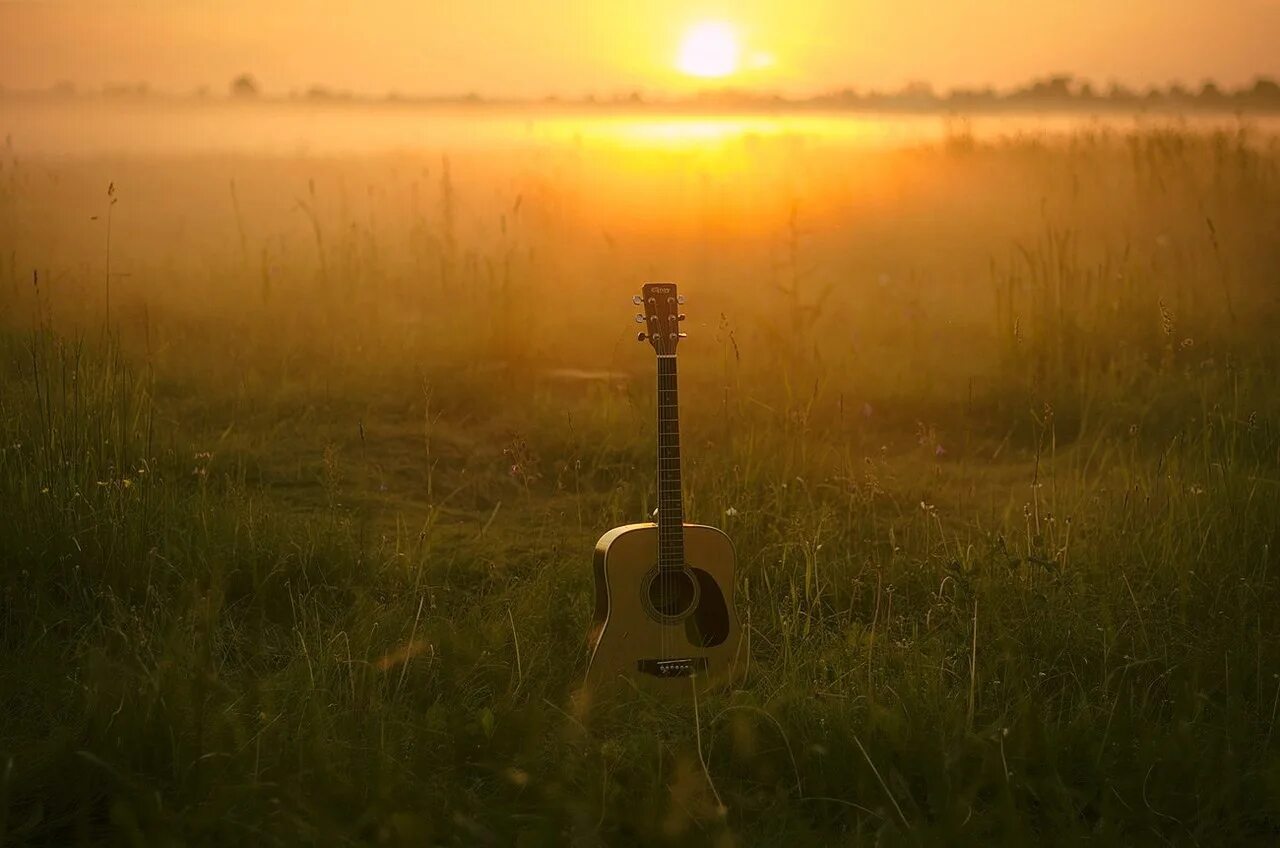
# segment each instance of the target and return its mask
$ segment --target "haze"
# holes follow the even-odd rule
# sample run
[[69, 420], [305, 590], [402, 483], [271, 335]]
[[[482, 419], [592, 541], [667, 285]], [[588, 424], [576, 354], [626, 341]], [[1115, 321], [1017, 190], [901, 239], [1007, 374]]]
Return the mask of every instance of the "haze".
[[86, 88], [143, 81], [160, 90], [187, 91], [205, 86], [222, 92], [233, 75], [249, 71], [267, 91], [284, 93], [317, 84], [366, 93], [446, 94], [472, 91], [500, 96], [611, 94], [620, 91], [681, 92], [707, 85], [707, 81], [680, 72], [676, 60], [682, 34], [705, 19], [733, 25], [745, 55], [767, 57], [716, 83], [802, 94], [846, 86], [892, 88], [917, 79], [940, 86], [1007, 85], [1050, 72], [1068, 72], [1103, 82], [1114, 80], [1133, 85], [1214, 79], [1224, 84], [1240, 84], [1257, 75], [1280, 75], [1280, 4], [1272, 0], [1128, 0], [1045, 0], [1033, 4], [979, 0], [973, 2], [798, 0], [792, 3], [659, 1], [583, 3], [569, 0], [417, 3], [406, 0], [363, 3], [290, 0], [270, 3], [131, 0], [36, 2], [0, 2], [0, 85], [13, 89], [44, 88], [64, 80]]

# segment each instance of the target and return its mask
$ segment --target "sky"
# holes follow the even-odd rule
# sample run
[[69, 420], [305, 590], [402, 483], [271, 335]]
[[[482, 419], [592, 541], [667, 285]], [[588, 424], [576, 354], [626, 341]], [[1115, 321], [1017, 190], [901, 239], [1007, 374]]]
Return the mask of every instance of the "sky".
[[[64, 80], [86, 89], [141, 82], [164, 91], [225, 90], [233, 75], [250, 72], [267, 92], [285, 94], [318, 85], [368, 94], [449, 94], [475, 92], [490, 96], [606, 96], [624, 92], [683, 93], [713, 84], [800, 94], [843, 88], [895, 90], [912, 81], [929, 81], [939, 88], [991, 85], [1003, 88], [1051, 73], [1072, 73], [1099, 83], [1197, 85], [1208, 77], [1235, 86], [1261, 75], [1280, 76], [1280, 0], [717, 0], [187, 0], [0, 0], [0, 86], [12, 89], [44, 88]], [[678, 67], [689, 31], [707, 21], [731, 32], [738, 60], [732, 73], [709, 81]]]

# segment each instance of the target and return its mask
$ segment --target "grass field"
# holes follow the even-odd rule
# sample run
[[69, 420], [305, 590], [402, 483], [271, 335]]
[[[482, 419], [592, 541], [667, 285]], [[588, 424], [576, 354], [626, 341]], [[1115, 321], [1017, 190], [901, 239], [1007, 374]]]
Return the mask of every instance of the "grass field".
[[[1274, 844], [1280, 833], [1280, 356], [1280, 144], [1245, 128], [1213, 133], [1155, 127], [988, 141], [958, 131], [940, 145], [875, 151], [752, 138], [705, 147], [612, 150], [573, 145], [523, 154], [39, 158], [5, 152], [0, 190], [0, 844], [715, 844]], [[688, 297], [690, 338], [681, 346], [686, 517], [726, 528], [739, 551], [738, 599], [752, 658], [740, 687], [693, 703], [581, 701], [595, 537], [653, 508], [653, 355], [633, 340], [631, 293], [651, 279], [677, 280]]]

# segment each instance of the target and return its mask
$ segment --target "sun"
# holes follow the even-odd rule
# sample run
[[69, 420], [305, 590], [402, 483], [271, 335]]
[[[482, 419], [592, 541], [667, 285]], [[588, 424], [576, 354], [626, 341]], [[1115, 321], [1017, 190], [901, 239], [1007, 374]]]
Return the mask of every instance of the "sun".
[[681, 43], [676, 63], [678, 69], [688, 75], [705, 78], [718, 78], [727, 76], [739, 69], [740, 52], [737, 34], [734, 28], [725, 22], [708, 21], [695, 24], [686, 31]]

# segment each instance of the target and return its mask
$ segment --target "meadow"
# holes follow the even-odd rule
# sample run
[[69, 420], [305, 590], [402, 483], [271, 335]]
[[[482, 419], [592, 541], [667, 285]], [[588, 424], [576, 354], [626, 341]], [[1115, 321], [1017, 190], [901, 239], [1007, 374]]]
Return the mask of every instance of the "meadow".
[[[1058, 844], [1273, 844], [1280, 835], [1280, 621], [1280, 337], [1280, 142], [1243, 122], [1211, 131], [1173, 124], [978, 138], [958, 125], [937, 142], [870, 147], [744, 136], [704, 143], [626, 146], [572, 142], [520, 151], [44, 155], [5, 149], [0, 191], [0, 844]], [[680, 347], [687, 519], [724, 527], [739, 551], [737, 598], [751, 653], [743, 681], [697, 702], [580, 697], [592, 600], [590, 552], [599, 533], [650, 514], [654, 498], [653, 351], [635, 343], [630, 297], [644, 280], [675, 280], [688, 297], [689, 337]]]

